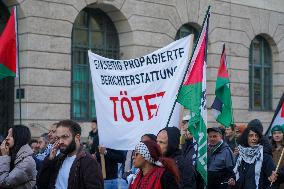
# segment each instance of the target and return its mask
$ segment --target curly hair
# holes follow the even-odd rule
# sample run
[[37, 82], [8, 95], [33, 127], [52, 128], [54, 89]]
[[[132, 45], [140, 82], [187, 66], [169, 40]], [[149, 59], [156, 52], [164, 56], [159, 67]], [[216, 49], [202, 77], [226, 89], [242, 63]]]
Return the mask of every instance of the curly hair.
[[262, 141], [263, 136], [260, 130], [261, 129], [259, 129], [255, 127], [247, 127], [244, 131], [242, 135], [241, 135], [239, 139], [238, 137], [238, 144], [240, 144], [240, 145], [245, 147], [249, 147], [248, 140], [249, 132], [252, 131], [256, 133], [259, 137], [258, 143], [261, 144], [263, 144]]

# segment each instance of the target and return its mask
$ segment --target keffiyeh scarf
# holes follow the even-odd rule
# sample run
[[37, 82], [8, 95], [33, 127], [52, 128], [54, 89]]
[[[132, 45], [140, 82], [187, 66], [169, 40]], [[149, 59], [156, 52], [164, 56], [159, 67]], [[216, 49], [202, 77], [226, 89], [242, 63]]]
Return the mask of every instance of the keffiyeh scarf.
[[147, 161], [160, 167], [163, 167], [162, 163], [159, 161], [155, 161], [151, 156], [149, 150], [146, 145], [142, 142], [140, 142], [136, 145], [135, 150], [137, 153], [141, 154], [142, 157]]
[[236, 165], [234, 169], [234, 172], [236, 176], [236, 180], [239, 180], [239, 174], [238, 169], [241, 164], [242, 160], [243, 161], [246, 163], [251, 164], [255, 163], [255, 179], [256, 189], [258, 189], [260, 175], [263, 159], [263, 146], [261, 145], [257, 145], [253, 147], [244, 147], [240, 145], [238, 147], [239, 151], [239, 155], [237, 161], [236, 160]]

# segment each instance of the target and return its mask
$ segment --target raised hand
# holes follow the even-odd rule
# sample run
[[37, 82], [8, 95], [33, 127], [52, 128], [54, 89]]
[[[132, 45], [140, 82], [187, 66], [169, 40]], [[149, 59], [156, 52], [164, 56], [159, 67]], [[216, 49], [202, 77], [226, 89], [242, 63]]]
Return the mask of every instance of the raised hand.
[[6, 140], [4, 140], [1, 145], [0, 147], [1, 153], [2, 156], [7, 155], [9, 155], [9, 148], [7, 144]]
[[57, 140], [53, 145], [51, 151], [50, 150], [49, 160], [52, 160], [56, 157], [57, 151], [59, 147], [59, 140]]

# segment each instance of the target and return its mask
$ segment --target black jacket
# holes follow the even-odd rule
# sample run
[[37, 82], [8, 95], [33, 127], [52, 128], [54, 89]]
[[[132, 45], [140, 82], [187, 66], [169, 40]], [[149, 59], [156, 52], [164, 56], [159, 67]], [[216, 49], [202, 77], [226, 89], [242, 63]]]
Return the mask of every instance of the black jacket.
[[181, 181], [180, 182], [180, 189], [196, 189], [196, 175], [197, 177], [196, 171], [193, 165], [192, 166], [192, 161], [190, 161], [185, 157], [183, 155], [181, 150], [177, 150], [172, 156], [169, 156], [174, 159], [179, 170], [180, 174]]
[[92, 131], [89, 132], [89, 138], [90, 136], [93, 140], [93, 144], [91, 145], [89, 150], [91, 154], [98, 153], [99, 139], [98, 131], [95, 132], [95, 133]]
[[[191, 179], [195, 179], [195, 181], [192, 181], [196, 183], [196, 189], [204, 189], [204, 181], [202, 177], [198, 171], [196, 171], [196, 167], [197, 151], [197, 143], [192, 140], [185, 140], [185, 142], [182, 147], [182, 152], [186, 162], [190, 162], [193, 166], [193, 172], [191, 168], [190, 169], [186, 169], [184, 174], [187, 175], [193, 175]], [[186, 188], [188, 182], [192, 182], [190, 181], [187, 180], [189, 179], [185, 179], [184, 184], [185, 185], [184, 188]], [[196, 173], [191, 173], [194, 172]], [[189, 186], [188, 188], [190, 188]], [[194, 188], [193, 186], [192, 188]]]
[[[124, 163], [126, 158], [125, 155], [124, 151], [111, 149], [107, 148], [107, 152], [105, 155], [105, 160], [106, 176], [105, 180], [109, 180], [118, 178], [118, 163]], [[97, 158], [100, 164], [100, 156], [97, 152]]]
[[[236, 188], [239, 189], [249, 189], [256, 188], [255, 179], [255, 163], [253, 164], [249, 164], [242, 161], [241, 164], [238, 169], [239, 173], [239, 181], [238, 179]], [[271, 155], [268, 154], [264, 152], [263, 156], [263, 160], [261, 170], [259, 181], [259, 189], [267, 189], [270, 185], [268, 178], [271, 174], [274, 169], [275, 171], [275, 165], [271, 156]]]
[[182, 147], [182, 151], [183, 155], [187, 160], [192, 162], [192, 165], [196, 160], [197, 156], [196, 152], [197, 154], [197, 149], [195, 149], [195, 146], [198, 144], [195, 142], [192, 141], [194, 140], [185, 140], [185, 142]]
[[[99, 189], [103, 189], [104, 187], [103, 179], [101, 170], [97, 162], [90, 154], [86, 152], [81, 148], [79, 152], [77, 153], [76, 158], [73, 163], [70, 170], [68, 181], [68, 189], [92, 189], [94, 188]], [[60, 154], [50, 161], [47, 156], [43, 162], [43, 166], [37, 176], [37, 185], [41, 188], [55, 189], [56, 180], [60, 169], [66, 156], [62, 154]]]
[[184, 156], [182, 152], [179, 148], [180, 136], [180, 131], [178, 128], [174, 127], [166, 127], [160, 131], [164, 130], [167, 132], [168, 138], [168, 145], [167, 150], [165, 156], [174, 159], [179, 170], [180, 176], [180, 180], [181, 178], [179, 185], [180, 185], [179, 189], [196, 189], [196, 172], [191, 160], [189, 160]]

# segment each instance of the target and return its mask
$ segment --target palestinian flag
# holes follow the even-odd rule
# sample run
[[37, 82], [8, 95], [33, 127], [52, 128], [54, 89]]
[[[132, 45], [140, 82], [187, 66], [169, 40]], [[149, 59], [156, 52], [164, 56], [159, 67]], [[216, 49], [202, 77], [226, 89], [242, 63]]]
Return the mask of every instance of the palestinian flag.
[[222, 54], [221, 53], [220, 65], [216, 82], [216, 86], [215, 93], [216, 96], [214, 101], [211, 107], [212, 108], [214, 112], [214, 116], [217, 122], [218, 122], [227, 128], [232, 124], [233, 124], [233, 119], [232, 104], [230, 86], [229, 75], [228, 75], [225, 49], [225, 45], [224, 43]]
[[18, 55], [17, 46], [17, 30], [16, 11], [16, 7], [15, 7], [11, 14], [6, 26], [0, 37], [0, 79], [10, 76], [15, 77], [17, 76], [17, 66], [18, 58], [17, 53]]
[[208, 12], [205, 18], [202, 29], [201, 33], [198, 40], [197, 45], [194, 51], [190, 66], [186, 74], [184, 82], [179, 92], [177, 101], [190, 111], [190, 117], [188, 125], [188, 130], [192, 133], [194, 137], [197, 142], [198, 148], [198, 153], [196, 161], [196, 168], [203, 178], [207, 186], [207, 120], [206, 97], [206, 72], [207, 44], [208, 38], [209, 12], [210, 6]]
[[268, 129], [267, 130], [265, 135], [271, 135], [271, 131], [273, 127], [277, 125], [284, 126], [284, 93], [283, 93], [278, 105], [275, 111], [275, 113], [272, 120], [270, 125]]

